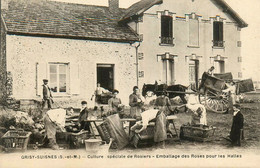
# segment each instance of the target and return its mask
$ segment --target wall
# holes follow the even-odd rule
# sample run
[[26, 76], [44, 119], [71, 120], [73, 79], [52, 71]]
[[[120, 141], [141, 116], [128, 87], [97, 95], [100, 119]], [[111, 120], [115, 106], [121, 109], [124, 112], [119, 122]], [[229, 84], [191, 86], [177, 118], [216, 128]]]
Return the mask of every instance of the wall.
[[[158, 5], [155, 5], [145, 12], [142, 21], [138, 23], [139, 30], [138, 33], [143, 35], [143, 41], [139, 49], [139, 52], [144, 53], [144, 59], [139, 61], [139, 70], [144, 72], [144, 78], [140, 78], [140, 84], [145, 83], [154, 83], [155, 80], [162, 81], [162, 65], [161, 61], [157, 59], [157, 55], [168, 52], [179, 57], [175, 61], [175, 83], [180, 84], [188, 85], [189, 81], [189, 65], [185, 56], [189, 56], [192, 54], [203, 57], [198, 57], [200, 62], [199, 73], [199, 77], [201, 77], [202, 73], [207, 70], [210, 66], [214, 65], [210, 58], [219, 55], [226, 58], [224, 59], [225, 63], [225, 72], [232, 72], [234, 79], [239, 79], [238, 72], [241, 72], [241, 62], [238, 62], [238, 59], [241, 55], [241, 48], [237, 46], [237, 41], [240, 41], [240, 31], [234, 21], [226, 14], [214, 4], [210, 1], [198, 0], [193, 1], [191, 0], [184, 0], [180, 1], [164, 0], [162, 4]], [[173, 13], [173, 28], [174, 46], [165, 46], [159, 45], [160, 41], [161, 26], [160, 15], [157, 14], [165, 10]], [[224, 19], [224, 34], [225, 48], [212, 48], [213, 32], [213, 22], [210, 17], [215, 17], [218, 15]], [[200, 15], [199, 24], [199, 47], [189, 47], [189, 19], [185, 18], [186, 14], [190, 14], [195, 13], [196, 15]], [[129, 24], [133, 27], [134, 21]]]
[[0, 102], [4, 104], [7, 96], [6, 87], [7, 76], [6, 67], [6, 32], [1, 18], [0, 20], [0, 31], [1, 29], [0, 36]]
[[[69, 63], [74, 69], [73, 73], [69, 75], [71, 80], [70, 83], [71, 89], [74, 88], [78, 85], [77, 91], [73, 93], [71, 92], [67, 94], [54, 97], [55, 104], [63, 107], [70, 106], [79, 107], [81, 100], [87, 100], [92, 107], [94, 103], [90, 101], [91, 96], [94, 92], [96, 85], [96, 63], [110, 64], [114, 64], [115, 68], [114, 70], [115, 74], [114, 87], [120, 91], [119, 98], [120, 96], [124, 104], [128, 104], [128, 96], [132, 91], [132, 87], [136, 84], [135, 57], [135, 48], [126, 43], [102, 42], [81, 40], [35, 37], [25, 36], [7, 35], [7, 70], [12, 74], [13, 80], [13, 92], [12, 97], [19, 99], [31, 99], [42, 100], [38, 95], [41, 94], [41, 86], [43, 78], [48, 78], [46, 68], [40, 71], [36, 69], [38, 66], [47, 65], [48, 62], [58, 62]], [[76, 70], [75, 72], [75, 67], [80, 67]]]

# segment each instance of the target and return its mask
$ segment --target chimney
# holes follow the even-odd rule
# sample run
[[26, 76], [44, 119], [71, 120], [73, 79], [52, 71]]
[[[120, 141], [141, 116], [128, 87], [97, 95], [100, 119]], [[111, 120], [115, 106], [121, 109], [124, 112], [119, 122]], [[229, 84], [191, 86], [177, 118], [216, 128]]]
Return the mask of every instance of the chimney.
[[1, 5], [0, 4], [1, 8], [2, 9], [8, 10], [8, 1], [10, 0], [0, 0], [1, 2], [0, 1]]
[[117, 13], [119, 10], [119, 0], [108, 0], [109, 2], [108, 1], [109, 11], [112, 13]]

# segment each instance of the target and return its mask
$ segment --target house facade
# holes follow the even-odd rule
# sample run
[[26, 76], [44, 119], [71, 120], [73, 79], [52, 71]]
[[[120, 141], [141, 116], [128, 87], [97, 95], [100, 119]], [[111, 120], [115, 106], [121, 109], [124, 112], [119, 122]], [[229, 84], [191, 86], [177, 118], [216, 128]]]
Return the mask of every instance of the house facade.
[[97, 83], [101, 83], [101, 86], [111, 91], [118, 88], [123, 104], [128, 104], [128, 96], [132, 91], [132, 87], [137, 85], [141, 88], [143, 84], [158, 82], [170, 85], [177, 84], [189, 85], [196, 88], [202, 73], [212, 66], [215, 66], [215, 73], [232, 72], [233, 78], [238, 79], [242, 77], [241, 68], [241, 48], [240, 33], [242, 28], [248, 26], [231, 7], [222, 0], [142, 0], [125, 9], [119, 8], [119, 0], [109, 0], [109, 7], [89, 5], [84, 5], [42, 0], [2, 0], [1, 21], [0, 98], [2, 103], [11, 103], [19, 102], [20, 109], [29, 107], [34, 109], [34, 104], [41, 101], [42, 87], [42, 79], [48, 79], [54, 97], [55, 105], [62, 107], [79, 107], [81, 100], [87, 100], [92, 107], [95, 102], [90, 100]]
[[133, 5], [126, 10], [125, 15], [121, 19], [120, 23], [127, 24], [143, 38], [138, 49], [139, 65], [138, 69], [139, 73], [139, 84], [148, 83], [154, 83], [156, 81], [170, 85], [175, 84], [191, 85], [196, 88], [203, 72], [212, 66], [216, 67], [214, 73], [232, 72], [234, 80], [242, 78], [241, 61], [241, 43], [240, 36], [241, 28], [248, 26], [229, 5], [225, 1], [221, 0], [143, 0]]
[[[115, 89], [119, 90], [119, 96], [122, 100], [124, 104], [128, 104], [128, 97], [132, 91], [132, 87], [136, 85], [136, 48], [132, 44], [138, 39], [135, 33], [127, 27], [118, 26], [117, 21], [120, 12], [117, 4], [112, 3], [110, 7], [102, 7], [64, 3], [62, 2], [40, 1], [9, 0], [6, 10], [2, 8], [1, 53], [1, 92], [2, 103], [11, 100], [19, 101], [21, 109], [35, 108], [35, 102], [40, 102], [42, 98], [42, 89], [43, 79], [48, 79], [56, 107], [80, 107], [81, 100], [87, 100], [90, 107], [94, 105], [94, 100], [90, 100], [98, 83], [106, 89], [111, 91]], [[116, 12], [110, 12], [110, 8], [119, 10]]]

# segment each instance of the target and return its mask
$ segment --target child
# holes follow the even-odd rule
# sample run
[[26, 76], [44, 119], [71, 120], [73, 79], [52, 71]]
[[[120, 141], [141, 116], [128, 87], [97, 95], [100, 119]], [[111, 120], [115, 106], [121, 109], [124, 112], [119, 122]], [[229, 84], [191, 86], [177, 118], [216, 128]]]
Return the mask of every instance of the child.
[[85, 130], [90, 131], [89, 124], [91, 123], [87, 122], [88, 116], [89, 110], [88, 112], [87, 106], [87, 102], [85, 101], [83, 101], [81, 102], [82, 108], [80, 112], [79, 119], [79, 124], [80, 130]]
[[233, 108], [233, 120], [231, 129], [230, 134], [230, 139], [232, 143], [232, 145], [239, 146], [240, 146], [240, 140], [241, 136], [244, 136], [242, 135], [241, 135], [244, 123], [244, 118], [243, 114], [240, 111], [240, 106], [237, 104], [235, 104]]

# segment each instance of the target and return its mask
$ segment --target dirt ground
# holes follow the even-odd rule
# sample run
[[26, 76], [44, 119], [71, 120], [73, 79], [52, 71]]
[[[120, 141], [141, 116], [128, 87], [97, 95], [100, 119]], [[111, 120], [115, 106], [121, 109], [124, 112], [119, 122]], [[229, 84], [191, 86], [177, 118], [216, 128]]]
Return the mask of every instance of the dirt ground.
[[[180, 143], [176, 138], [170, 139], [166, 142], [166, 150], [172, 150], [170, 149], [180, 150], [184, 150], [182, 149], [189, 150], [208, 150], [213, 149], [221, 150], [232, 149], [230, 142], [223, 138], [228, 135], [231, 128], [232, 120], [232, 114], [219, 114], [212, 112], [207, 112], [207, 117], [208, 125], [216, 127], [216, 132], [215, 130], [213, 141], [209, 142], [199, 142], [184, 140]], [[260, 102], [253, 103], [241, 103], [241, 111], [244, 115], [245, 120], [244, 123], [244, 129], [245, 141], [242, 142], [242, 146], [238, 148], [243, 150], [250, 151], [256, 151], [254, 150], [260, 151]], [[190, 113], [180, 112], [177, 116], [178, 118], [175, 123], [178, 134], [180, 131], [180, 126], [189, 122], [190, 120]], [[124, 150], [129, 152], [133, 151], [135, 152], [144, 151], [151, 151], [155, 150], [155, 146], [148, 145], [148, 146], [144, 145], [137, 149], [133, 147], [128, 147]]]
[[[241, 105], [245, 120], [244, 127], [245, 141], [243, 141], [241, 147], [232, 147], [228, 141], [223, 138], [229, 134], [232, 122], [232, 114], [217, 114], [209, 111], [207, 114], [208, 125], [216, 126], [216, 129], [213, 142], [199, 142], [184, 140], [180, 142], [175, 138], [168, 140], [165, 149], [159, 149], [154, 145], [143, 146], [137, 149], [131, 146], [119, 151], [118, 150], [100, 151], [97, 153], [87, 153], [85, 149], [71, 149], [54, 151], [48, 148], [35, 150], [29, 148], [26, 152], [6, 153], [0, 153], [0, 167], [21, 167], [21, 165], [27, 165], [24, 167], [58, 167], [72, 167], [86, 167], [87, 164], [90, 167], [130, 167], [134, 165], [137, 167], [163, 167], [241, 167], [259, 167], [260, 149], [260, 102], [255, 103], [242, 103]], [[190, 118], [190, 114], [182, 112], [177, 114], [178, 120], [176, 121], [176, 125], [178, 132], [181, 125], [188, 122]], [[62, 157], [62, 159], [53, 159], [53, 157]], [[175, 158], [164, 158], [168, 156], [177, 157]], [[132, 157], [132, 159], [128, 159], [128, 155]], [[119, 158], [123, 156], [125, 158]]]

